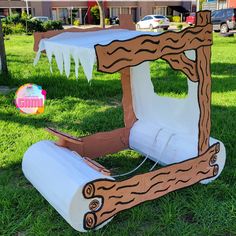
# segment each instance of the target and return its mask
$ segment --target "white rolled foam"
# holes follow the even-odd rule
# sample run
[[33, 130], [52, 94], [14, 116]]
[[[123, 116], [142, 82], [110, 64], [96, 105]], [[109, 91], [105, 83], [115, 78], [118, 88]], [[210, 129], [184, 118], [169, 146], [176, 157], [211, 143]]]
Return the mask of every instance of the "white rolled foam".
[[[83, 161], [82, 157], [65, 148], [60, 147], [56, 145], [51, 141], [42, 141], [33, 145], [28, 149], [23, 158], [22, 167], [24, 175], [43, 196], [72, 227], [77, 230], [82, 232], [86, 231], [83, 226], [84, 215], [89, 211], [89, 204], [92, 199], [85, 199], [83, 196], [82, 191], [85, 184], [96, 179], [105, 178], [112, 179], [104, 175], [90, 167]], [[93, 198], [98, 200], [101, 206], [101, 198]]]

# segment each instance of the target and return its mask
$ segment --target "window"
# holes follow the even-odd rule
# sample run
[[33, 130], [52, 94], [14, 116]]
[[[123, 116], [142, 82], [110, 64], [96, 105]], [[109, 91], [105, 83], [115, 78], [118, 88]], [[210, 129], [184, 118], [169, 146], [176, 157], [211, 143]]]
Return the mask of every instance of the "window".
[[129, 8], [121, 8], [121, 14], [129, 14]]
[[159, 16], [155, 15], [154, 18], [157, 19], [165, 19], [165, 17], [163, 16]]
[[21, 8], [11, 8], [11, 11], [14, 15], [16, 13], [21, 14], [22, 10]]
[[158, 15], [166, 15], [167, 7], [154, 7], [153, 12], [153, 14]]
[[53, 20], [57, 20], [57, 12], [56, 8], [52, 8], [52, 18]]
[[213, 15], [215, 17], [213, 18], [218, 18], [223, 16], [223, 11], [219, 10], [221, 11], [215, 11]]
[[218, 5], [219, 3], [218, 7], [219, 9], [223, 9], [227, 7], [227, 3], [226, 0], [219, 0], [219, 1]]
[[73, 17], [78, 18], [80, 18], [80, 13], [79, 8], [74, 8], [72, 11]]
[[110, 17], [112, 17], [119, 16], [120, 10], [119, 8], [111, 8], [111, 13]]
[[233, 15], [233, 11], [231, 9], [227, 9], [229, 10], [226, 10], [226, 16], [228, 17], [232, 17]]
[[62, 19], [63, 19], [68, 17], [68, 12], [67, 8], [60, 8], [59, 11], [59, 18]]

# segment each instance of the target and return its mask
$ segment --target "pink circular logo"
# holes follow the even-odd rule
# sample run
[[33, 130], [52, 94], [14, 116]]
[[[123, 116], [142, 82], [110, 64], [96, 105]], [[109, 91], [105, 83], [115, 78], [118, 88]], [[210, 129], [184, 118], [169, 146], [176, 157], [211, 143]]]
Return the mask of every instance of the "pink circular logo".
[[44, 112], [44, 106], [46, 98], [46, 91], [42, 89], [42, 87], [35, 84], [25, 84], [18, 89], [16, 93], [15, 100], [16, 107], [22, 112], [28, 114], [40, 114]]

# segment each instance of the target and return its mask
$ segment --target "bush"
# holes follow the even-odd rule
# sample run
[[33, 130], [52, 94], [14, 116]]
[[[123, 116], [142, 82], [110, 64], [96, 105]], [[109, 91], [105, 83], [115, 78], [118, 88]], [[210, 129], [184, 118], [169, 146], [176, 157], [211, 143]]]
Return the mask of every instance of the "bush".
[[167, 17], [171, 23], [173, 21], [173, 17], [171, 16], [167, 16]]
[[110, 23], [110, 22], [109, 18], [105, 18], [105, 25], [109, 25]]
[[15, 25], [12, 25], [12, 33], [15, 34], [21, 34], [25, 32], [25, 27], [20, 23], [19, 23]]
[[47, 31], [52, 30], [53, 26], [52, 25], [52, 21], [50, 20], [48, 21], [46, 21], [42, 23], [42, 25], [45, 31]]
[[97, 5], [96, 5], [92, 7], [91, 10], [91, 14], [93, 18], [95, 24], [99, 24], [100, 22], [100, 16], [99, 9]]
[[6, 35], [12, 34], [12, 28], [10, 24], [6, 24], [5, 22], [2, 22], [2, 26], [3, 34]]
[[33, 17], [30, 15], [26, 15], [28, 14], [24, 11], [22, 11], [20, 22], [24, 25], [25, 28], [27, 25], [27, 21], [31, 19]]
[[53, 29], [54, 30], [62, 30], [63, 28], [62, 22], [60, 21], [52, 21]]
[[28, 17], [27, 13], [23, 10], [21, 14], [21, 20], [27, 20], [28, 18]]
[[183, 26], [183, 24], [178, 24], [177, 27], [178, 30], [182, 30]]
[[62, 22], [60, 21], [56, 21], [48, 20], [50, 21], [46, 21], [42, 23], [42, 25], [44, 29], [44, 31], [55, 30], [59, 30], [63, 29]]
[[27, 20], [27, 31], [31, 33], [36, 32], [44, 32], [45, 30], [41, 21], [35, 20]]
[[180, 23], [181, 21], [181, 17], [179, 16], [173, 16], [172, 19], [173, 22]]
[[74, 20], [73, 25], [78, 26], [80, 25], [80, 20], [76, 19], [78, 20]]
[[62, 22], [60, 21], [50, 21], [42, 22], [38, 20], [34, 19], [35, 20], [30, 19], [30, 16], [27, 16], [27, 14], [23, 12], [22, 14], [22, 18], [18, 18], [19, 14], [14, 14], [7, 18], [2, 20], [2, 24], [3, 32], [6, 35], [14, 33], [15, 34], [25, 33], [42, 32], [50, 30], [59, 30], [63, 29]]
[[8, 22], [7, 23], [7, 18], [2, 18], [1, 20], [2, 24], [7, 24]]
[[9, 22], [12, 23], [16, 24], [19, 23], [20, 23], [20, 18], [21, 20], [20, 15], [21, 14], [15, 13], [11, 14], [8, 18], [7, 16]]

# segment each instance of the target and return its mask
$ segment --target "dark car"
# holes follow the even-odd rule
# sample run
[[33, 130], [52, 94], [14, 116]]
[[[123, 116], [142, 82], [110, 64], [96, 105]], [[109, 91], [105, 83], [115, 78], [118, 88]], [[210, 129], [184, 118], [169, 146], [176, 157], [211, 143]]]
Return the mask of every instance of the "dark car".
[[213, 25], [213, 29], [216, 33], [216, 31], [220, 31], [223, 34], [227, 33], [229, 30], [233, 30], [236, 29], [236, 8], [230, 8], [226, 9], [223, 9], [214, 11], [212, 14], [211, 20]]

